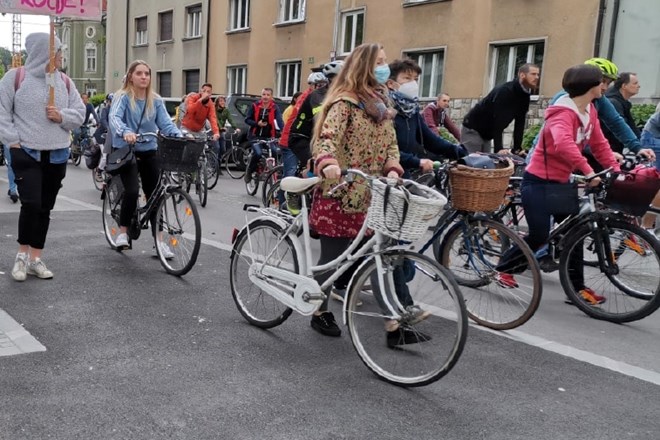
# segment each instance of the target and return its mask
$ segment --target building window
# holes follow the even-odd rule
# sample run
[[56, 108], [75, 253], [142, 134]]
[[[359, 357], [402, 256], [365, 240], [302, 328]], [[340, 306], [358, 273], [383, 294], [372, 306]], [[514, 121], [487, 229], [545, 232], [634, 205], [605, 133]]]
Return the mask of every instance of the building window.
[[249, 28], [249, 18], [250, 0], [230, 0], [230, 26], [229, 30], [234, 30], [245, 29]]
[[[520, 66], [526, 63], [534, 63], [542, 69], [545, 42], [541, 41], [535, 42], [523, 42], [512, 44], [492, 44], [491, 88], [514, 79], [517, 75], [517, 71]], [[540, 83], [538, 88], [532, 91], [532, 95], [539, 95]]]
[[158, 41], [169, 41], [173, 40], [173, 11], [166, 11], [158, 14], [159, 20], [159, 34]]
[[97, 46], [93, 43], [88, 43], [85, 47], [85, 72], [96, 72], [97, 68]]
[[145, 45], [148, 43], [147, 34], [147, 16], [141, 17], [135, 19], [135, 26], [136, 30], [135, 41], [135, 45]]
[[434, 50], [436, 51], [412, 52], [405, 53], [406, 55], [418, 63], [422, 71], [419, 80], [419, 97], [423, 99], [426, 98], [435, 98], [442, 90], [442, 86], [444, 66], [444, 50]]
[[158, 93], [164, 97], [168, 97], [172, 96], [171, 89], [171, 82], [172, 76], [171, 72], [157, 72], [158, 86]]
[[364, 22], [365, 14], [363, 10], [342, 13], [341, 24], [342, 22], [341, 31], [341, 42], [340, 46], [342, 54], [348, 54], [358, 45], [362, 44], [364, 36]]
[[246, 94], [246, 88], [247, 66], [243, 65], [244, 66], [231, 66], [227, 68], [227, 90], [228, 94]]
[[186, 15], [187, 19], [186, 28], [186, 37], [189, 38], [202, 37], [202, 5], [196, 5], [186, 8]]
[[294, 62], [278, 63], [277, 66], [277, 96], [281, 98], [291, 98], [300, 88], [301, 61]]
[[304, 20], [305, 12], [305, 0], [280, 0], [280, 6], [279, 21], [282, 23], [300, 21]]
[[187, 94], [193, 92], [198, 92], [200, 87], [200, 70], [188, 70], [184, 71], [185, 81], [185, 93]]

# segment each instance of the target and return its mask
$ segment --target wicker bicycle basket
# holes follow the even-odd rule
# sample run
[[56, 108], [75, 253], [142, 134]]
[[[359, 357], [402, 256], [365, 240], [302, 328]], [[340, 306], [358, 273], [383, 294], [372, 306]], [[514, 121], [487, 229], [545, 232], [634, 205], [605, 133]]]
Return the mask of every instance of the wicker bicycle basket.
[[510, 179], [515, 169], [512, 161], [497, 163], [498, 168], [492, 169], [481, 169], [468, 167], [464, 165], [458, 165], [450, 169], [451, 202], [454, 209], [472, 212], [488, 212], [496, 210], [502, 203]]
[[173, 137], [158, 136], [158, 149], [159, 163], [161, 170], [187, 173], [194, 172], [198, 166], [198, 161], [204, 148], [205, 142], [201, 140]]
[[403, 241], [413, 241], [422, 237], [436, 216], [438, 216], [447, 202], [446, 198], [438, 192], [430, 188], [409, 180], [404, 180], [402, 186], [378, 179], [372, 182], [371, 195], [371, 201], [367, 216], [367, 223], [370, 228], [392, 238]]

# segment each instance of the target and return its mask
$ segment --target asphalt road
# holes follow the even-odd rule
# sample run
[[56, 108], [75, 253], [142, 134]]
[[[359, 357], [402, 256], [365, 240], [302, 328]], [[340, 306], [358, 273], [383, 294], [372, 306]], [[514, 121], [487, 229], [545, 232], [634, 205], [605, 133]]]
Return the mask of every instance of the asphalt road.
[[[247, 325], [236, 309], [229, 290], [227, 251], [232, 228], [244, 223], [243, 203], [257, 201], [245, 194], [242, 182], [224, 177], [210, 194], [208, 208], [201, 208], [204, 242], [196, 267], [182, 279], [167, 275], [161, 267], [148, 240], [141, 238], [132, 251], [121, 254], [110, 250], [101, 232], [99, 193], [93, 188], [89, 170], [70, 165], [52, 220], [44, 260], [56, 275], [53, 280], [28, 279], [25, 283], [14, 283], [9, 274], [16, 250], [17, 207], [5, 196], [0, 197], [0, 310], [0, 368], [0, 439], [501, 439], [660, 439], [660, 312], [633, 324], [617, 325], [591, 319], [565, 303], [557, 278], [545, 276], [543, 303], [532, 320], [514, 331], [494, 333], [471, 325], [464, 354], [451, 374], [429, 387], [406, 390], [381, 382], [361, 364], [346, 333], [339, 339], [326, 338], [310, 329], [308, 319], [295, 315], [279, 327], [266, 332]], [[1, 169], [0, 194], [6, 194], [6, 180]]]

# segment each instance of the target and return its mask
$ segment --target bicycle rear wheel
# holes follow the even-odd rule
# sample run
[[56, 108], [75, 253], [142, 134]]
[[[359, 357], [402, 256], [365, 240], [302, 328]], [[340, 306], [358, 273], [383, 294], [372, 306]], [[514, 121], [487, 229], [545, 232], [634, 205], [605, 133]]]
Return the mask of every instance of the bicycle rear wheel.
[[208, 197], [208, 170], [207, 163], [208, 162], [204, 161], [199, 164], [197, 175], [198, 182], [197, 191], [201, 206], [204, 207], [206, 206]]
[[116, 239], [120, 232], [119, 219], [121, 207], [121, 203], [123, 199], [123, 185], [119, 176], [115, 176], [109, 180], [106, 184], [102, 194], [102, 221], [104, 232], [104, 236], [112, 249], [116, 251]]
[[245, 167], [239, 166], [238, 162], [243, 160], [242, 155], [242, 150], [239, 156], [239, 150], [236, 148], [232, 148], [232, 150], [228, 152], [224, 155], [224, 167], [229, 176], [233, 179], [240, 179], [244, 177], [245, 173]]
[[[462, 289], [469, 317], [479, 324], [492, 329], [505, 330], [520, 326], [530, 319], [539, 307], [542, 293], [542, 280], [538, 263], [528, 246], [515, 232], [498, 222], [491, 220], [466, 220], [453, 226], [445, 237], [441, 246], [442, 265], [449, 269]], [[497, 267], [504, 253], [513, 245], [517, 249], [516, 253], [506, 253], [511, 263], [498, 271]]]
[[[266, 257], [270, 254], [269, 264], [298, 273], [299, 269], [296, 250], [289, 236], [280, 241], [282, 229], [277, 223], [266, 219], [257, 219], [239, 233], [233, 245], [230, 263], [230, 283], [233, 298], [240, 313], [250, 324], [262, 328], [271, 328], [281, 324], [291, 315], [292, 309], [286, 306], [276, 299], [253, 284], [249, 276], [251, 268], [264, 262]], [[277, 279], [276, 283], [279, 288], [293, 290], [294, 286]]]
[[283, 165], [278, 165], [267, 172], [267, 174], [265, 175], [262, 187], [262, 205], [267, 207], [267, 199], [270, 188], [277, 182], [282, 178], [283, 172]]
[[[468, 326], [464, 301], [458, 286], [446, 269], [430, 258], [412, 251], [392, 250], [373, 257], [362, 264], [351, 279], [345, 307], [346, 320], [353, 345], [364, 364], [381, 379], [393, 384], [407, 387], [427, 385], [440, 379], [450, 371], [459, 359], [465, 344]], [[378, 267], [378, 259], [382, 260], [382, 268]], [[383, 274], [383, 281], [381, 286], [379, 274]], [[393, 309], [399, 317], [395, 321]]]
[[[642, 319], [660, 308], [660, 243], [652, 234], [640, 227], [624, 221], [610, 218], [594, 232], [587, 224], [581, 227], [565, 239], [566, 245], [560, 257], [560, 278], [563, 289], [576, 306], [586, 314], [594, 318], [617, 323], [623, 323]], [[574, 286], [579, 280], [571, 281], [571, 273], [575, 279], [575, 271], [571, 271], [571, 261], [584, 260], [580, 253], [586, 254], [588, 248], [585, 243], [597, 254], [601, 245], [603, 256], [611, 255], [614, 264], [603, 262], [604, 268], [598, 263], [593, 267], [583, 264], [583, 280], [582, 284], [604, 298], [604, 302], [597, 304], [588, 301], [588, 297], [583, 298], [579, 290], [584, 286]]]
[[199, 214], [190, 195], [178, 187], [168, 190], [164, 195], [158, 208], [157, 219], [156, 248], [160, 262], [168, 273], [178, 276], [184, 275], [191, 270], [195, 263], [199, 253], [201, 242], [201, 224]]
[[104, 172], [97, 168], [96, 168], [91, 171], [92, 173], [92, 177], [94, 185], [97, 190], [102, 191], [104, 182], [105, 181]]
[[280, 181], [277, 181], [270, 187], [264, 201], [264, 207], [280, 208], [280, 204], [278, 196], [278, 192], [280, 191]]

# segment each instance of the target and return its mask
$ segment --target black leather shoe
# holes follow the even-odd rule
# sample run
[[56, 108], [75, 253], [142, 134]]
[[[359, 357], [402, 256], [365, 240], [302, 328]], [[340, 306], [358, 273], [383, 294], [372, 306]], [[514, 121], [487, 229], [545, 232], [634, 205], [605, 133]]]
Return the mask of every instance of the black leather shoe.
[[331, 312], [324, 312], [320, 315], [313, 315], [311, 321], [311, 327], [320, 333], [327, 336], [335, 337], [339, 337], [341, 334], [341, 330], [337, 325], [334, 316]]

